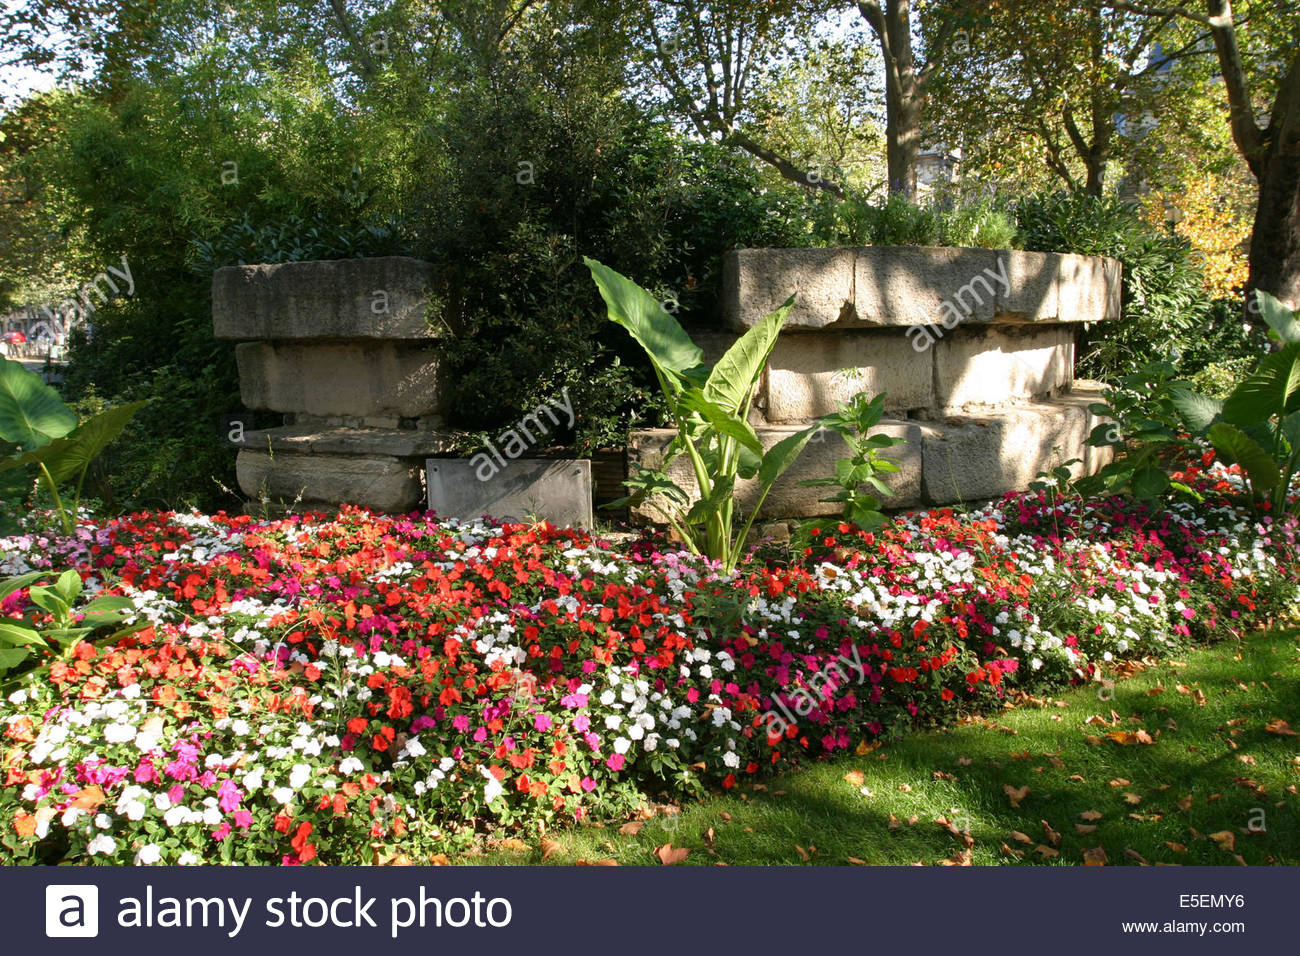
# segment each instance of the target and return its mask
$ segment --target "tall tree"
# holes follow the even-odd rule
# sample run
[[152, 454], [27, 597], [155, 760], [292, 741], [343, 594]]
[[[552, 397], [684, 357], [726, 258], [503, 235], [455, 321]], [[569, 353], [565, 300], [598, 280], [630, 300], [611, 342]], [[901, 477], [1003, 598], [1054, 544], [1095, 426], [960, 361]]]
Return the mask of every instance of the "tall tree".
[[1300, 5], [1292, 0], [1250, 0], [1242, 4], [1243, 15], [1236, 16], [1230, 0], [1205, 0], [1203, 11], [1187, 7], [1108, 0], [1109, 8], [1155, 18], [1180, 17], [1203, 25], [1210, 33], [1222, 76], [1234, 141], [1258, 183], [1258, 200], [1250, 245], [1250, 272], [1247, 289], [1268, 291], [1294, 309], [1300, 308]]
[[930, 32], [931, 40], [921, 54], [915, 47], [911, 0], [859, 0], [856, 7], [875, 35], [884, 60], [886, 113], [886, 140], [887, 166], [890, 191], [912, 196], [916, 191], [918, 158], [922, 141], [923, 112], [927, 90], [939, 70], [950, 45], [959, 32], [960, 18], [949, 9], [940, 8], [939, 21]]
[[639, 64], [643, 85], [659, 98], [671, 113], [684, 118], [702, 136], [743, 150], [769, 165], [789, 181], [843, 195], [842, 185], [815, 166], [800, 162], [800, 158], [780, 151], [773, 142], [757, 134], [768, 118], [765, 87], [782, 68], [796, 60], [824, 13], [824, 4], [805, 0], [778, 0], [760, 5], [746, 0], [656, 0], [643, 5], [638, 30], [642, 52]]

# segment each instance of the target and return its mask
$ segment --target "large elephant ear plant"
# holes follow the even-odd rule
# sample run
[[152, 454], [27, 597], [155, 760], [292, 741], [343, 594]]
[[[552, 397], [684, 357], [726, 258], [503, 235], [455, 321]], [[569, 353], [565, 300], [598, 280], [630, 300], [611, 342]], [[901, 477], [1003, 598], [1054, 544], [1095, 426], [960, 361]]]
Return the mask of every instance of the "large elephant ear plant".
[[1254, 500], [1274, 514], [1300, 513], [1300, 501], [1290, 501], [1289, 491], [1300, 464], [1300, 313], [1294, 313], [1269, 293], [1257, 292], [1258, 311], [1270, 329], [1270, 338], [1281, 346], [1263, 357], [1256, 369], [1222, 401], [1182, 388], [1173, 389], [1170, 396], [1191, 433], [1203, 436], [1226, 461], [1241, 465]]
[[[822, 423], [792, 434], [765, 451], [748, 418], [755, 387], [793, 303], [793, 296], [740, 337], [711, 370], [704, 362], [702, 351], [657, 298], [634, 282], [591, 258], [584, 259], [608, 308], [609, 318], [627, 330], [648, 354], [678, 432], [659, 469], [641, 469], [626, 483], [635, 494], [614, 504], [649, 502], [677, 532], [690, 550], [718, 560], [727, 572], [735, 568], [751, 525], [775, 481], [793, 464]], [[698, 490], [698, 500], [691, 504], [691, 496], [666, 474], [667, 466], [681, 454], [688, 457]], [[738, 531], [735, 493], [737, 479], [758, 479], [758, 498]]]
[[[64, 532], [70, 534], [74, 529], [88, 467], [120, 433], [134, 414], [146, 402], [136, 402], [107, 409], [82, 421], [40, 377], [17, 362], [0, 358], [0, 481], [7, 487], [11, 485], [13, 476], [34, 470], [52, 499], [57, 517]], [[72, 486], [71, 502], [66, 506], [59, 487]]]

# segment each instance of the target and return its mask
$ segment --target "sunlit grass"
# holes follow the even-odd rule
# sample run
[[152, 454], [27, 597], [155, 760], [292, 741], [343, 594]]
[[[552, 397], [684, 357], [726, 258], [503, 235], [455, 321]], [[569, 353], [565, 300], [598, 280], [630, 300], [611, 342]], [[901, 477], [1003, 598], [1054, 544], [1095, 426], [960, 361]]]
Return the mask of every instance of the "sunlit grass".
[[[1300, 729], [1300, 645], [1295, 631], [1276, 631], [1187, 653], [1181, 660], [1154, 665], [1112, 688], [1085, 687], [948, 730], [913, 734], [870, 753], [823, 762], [645, 820], [637, 833], [619, 832], [622, 820], [552, 832], [530, 845], [462, 857], [456, 863], [493, 864], [602, 862], [659, 865], [654, 851], [665, 844], [691, 849], [686, 865], [907, 864], [960, 860], [970, 837], [969, 860], [975, 864], [1083, 863], [1085, 851], [1101, 847], [1109, 864], [1300, 864], [1300, 738], [1268, 730]], [[1156, 742], [1121, 745], [1106, 734], [1142, 730]], [[1017, 809], [1006, 791], [1029, 787]]]

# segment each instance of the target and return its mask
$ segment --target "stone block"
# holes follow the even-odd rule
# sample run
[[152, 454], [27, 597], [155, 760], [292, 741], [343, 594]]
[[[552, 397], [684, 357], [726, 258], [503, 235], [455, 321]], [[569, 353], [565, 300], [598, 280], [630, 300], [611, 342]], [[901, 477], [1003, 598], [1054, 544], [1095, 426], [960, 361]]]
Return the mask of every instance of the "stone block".
[[418, 466], [387, 456], [342, 456], [311, 454], [271, 454], [246, 447], [240, 450], [236, 462], [237, 479], [241, 490], [254, 500], [266, 497], [275, 502], [288, 502], [300, 498], [306, 506], [313, 503], [354, 504], [384, 513], [407, 513], [420, 507], [423, 497]]
[[559, 526], [589, 528], [593, 526], [591, 460], [516, 459], [485, 480], [481, 480], [482, 471], [474, 466], [477, 458], [470, 459], [430, 458], [426, 464], [426, 481], [428, 489], [428, 507], [442, 517], [473, 519], [487, 515], [498, 521], [525, 521], [535, 516]]
[[921, 443], [923, 495], [927, 503], [938, 505], [971, 502], [999, 497], [1009, 491], [1025, 489], [1036, 476], [1081, 455], [1088, 417], [1086, 411], [1072, 404], [1044, 403], [1005, 409], [985, 418], [951, 419], [926, 433]]
[[[810, 517], [839, 514], [840, 505], [819, 501], [835, 492], [835, 488], [800, 486], [800, 481], [833, 476], [837, 460], [850, 456], [850, 451], [839, 436], [824, 431], [819, 438], [809, 442], [800, 458], [773, 486], [758, 513], [758, 519]], [[924, 428], [916, 423], [885, 420], [876, 431], [907, 439], [907, 444], [888, 449], [885, 454], [899, 464], [902, 471], [886, 478], [896, 495], [885, 500], [887, 506], [893, 508], [911, 507], [920, 503], [921, 479], [920, 439]], [[661, 469], [666, 449], [677, 432], [667, 428], [633, 431], [628, 447], [629, 473], [635, 472], [635, 465]], [[684, 456], [678, 456], [668, 467], [668, 475], [694, 499], [699, 496], [689, 460]], [[734, 496], [745, 521], [761, 490], [757, 480], [738, 480]], [[801, 430], [801, 426], [775, 425], [757, 429], [761, 443], [767, 450], [787, 436]], [[644, 523], [664, 523], [654, 500], [633, 509], [633, 518]]]
[[1059, 280], [1060, 315], [1065, 321], [1096, 322], [1117, 318], [1120, 314], [1120, 266], [1116, 260], [1072, 254], [1064, 254], [1059, 257], [1061, 261]]
[[326, 423], [304, 423], [276, 428], [245, 432], [241, 447], [259, 451], [269, 450], [274, 454], [362, 457], [423, 458], [448, 454], [453, 451], [458, 436], [454, 432], [443, 430], [407, 429], [387, 429], [330, 425]]
[[378, 257], [374, 258], [266, 264], [225, 267], [214, 271], [212, 290], [214, 332], [218, 338], [232, 340], [357, 339], [423, 340], [437, 338], [437, 331], [426, 318], [430, 288], [436, 283], [435, 268], [431, 263], [407, 257]]
[[245, 407], [291, 413], [377, 419], [415, 418], [437, 413], [442, 407], [444, 390], [435, 351], [400, 342], [304, 343], [248, 342], [235, 346], [242, 401]]
[[787, 320], [786, 329], [817, 329], [852, 319], [855, 251], [851, 249], [808, 248], [804, 249], [764, 249], [737, 249], [723, 255], [722, 300], [723, 319], [729, 328], [742, 331], [758, 323], [764, 316], [778, 307], [793, 293], [797, 296]]
[[994, 406], [1008, 402], [1044, 396], [1068, 387], [1073, 375], [1074, 353], [1074, 333], [1069, 327], [1051, 326], [995, 326], [982, 328], [960, 327], [946, 335], [933, 346], [934, 353], [936, 398], [938, 407], [951, 409], [966, 406]]
[[856, 248], [855, 270], [854, 323], [871, 326], [908, 326], [938, 324], [947, 320], [949, 328], [958, 321], [969, 322], [987, 321], [993, 319], [999, 287], [997, 255], [993, 250], [926, 247], [884, 247]]
[[1061, 320], [1059, 282], [1062, 260], [1061, 255], [1015, 250], [1000, 250], [997, 254], [1000, 277], [995, 311], [996, 319], [1032, 322]]
[[931, 356], [916, 352], [906, 334], [899, 330], [890, 332], [838, 331], [819, 334], [781, 336], [772, 352], [767, 369], [764, 399], [767, 419], [774, 423], [814, 419], [833, 412], [863, 390], [872, 396], [884, 392], [889, 410], [905, 410], [932, 406], [935, 399]]

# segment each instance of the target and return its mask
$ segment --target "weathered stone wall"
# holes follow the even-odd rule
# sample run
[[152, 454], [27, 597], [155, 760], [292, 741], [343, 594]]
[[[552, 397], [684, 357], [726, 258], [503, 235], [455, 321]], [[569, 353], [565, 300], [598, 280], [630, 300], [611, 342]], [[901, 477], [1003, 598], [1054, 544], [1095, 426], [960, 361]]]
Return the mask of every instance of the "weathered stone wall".
[[[1119, 316], [1120, 272], [1115, 260], [1028, 252], [871, 246], [856, 249], [759, 249], [730, 252], [724, 259], [723, 329], [699, 337], [711, 362], [762, 316], [796, 293], [796, 302], [760, 383], [750, 420], [767, 447], [862, 392], [887, 394], [885, 432], [907, 440], [889, 452], [902, 466], [889, 507], [984, 500], [1024, 486], [1037, 474], [1075, 457], [1091, 472], [1104, 460], [1082, 442], [1097, 422], [1087, 406], [1099, 397], [1095, 385], [1073, 381], [1077, 323], [1110, 320]], [[244, 405], [285, 415], [284, 426], [245, 434], [237, 465], [240, 488], [250, 496], [320, 505], [347, 502], [396, 513], [423, 506], [425, 459], [446, 455], [453, 439], [441, 416], [451, 388], [439, 359], [437, 328], [425, 317], [436, 272], [431, 264], [403, 257], [232, 267], [216, 271], [212, 285], [216, 335], [234, 341]], [[762, 507], [762, 518], [833, 514], [836, 506], [819, 502], [826, 489], [799, 487], [803, 479], [826, 476], [846, 450], [829, 432], [779, 481]], [[630, 437], [629, 462], [658, 466], [672, 432], [646, 429]], [[695, 485], [684, 458], [670, 469], [684, 489]], [[758, 493], [754, 482], [741, 483], [736, 496], [748, 507]], [[644, 521], [657, 518], [651, 505], [633, 514]]]

